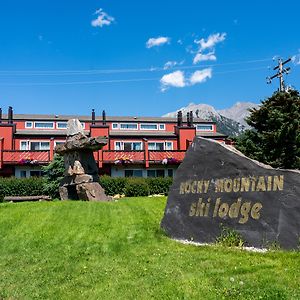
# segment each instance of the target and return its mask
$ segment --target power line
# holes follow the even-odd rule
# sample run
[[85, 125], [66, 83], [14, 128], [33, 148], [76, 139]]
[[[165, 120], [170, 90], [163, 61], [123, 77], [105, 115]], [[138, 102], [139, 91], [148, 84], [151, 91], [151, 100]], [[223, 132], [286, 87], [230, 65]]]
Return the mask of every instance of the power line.
[[167, 69], [163, 67], [138, 68], [132, 69], [134, 68], [128, 69], [111, 69], [77, 70], [45, 70], [41, 71], [27, 70], [18, 70], [14, 71], [10, 70], [0, 70], [0, 75], [5, 76], [9, 75], [20, 76], [58, 76], [81, 75], [88, 75], [107, 74], [126, 73], [149, 72], [159, 72], [177, 69], [178, 70], [193, 69], [207, 67], [213, 67], [234, 65], [247, 64], [271, 61], [271, 58], [265, 58], [263, 59], [249, 60], [232, 62], [215, 64], [208, 64], [181, 66], [177, 66], [171, 67]]
[[[158, 81], [162, 78], [141, 78], [127, 79], [105, 80], [86, 81], [56, 82], [50, 82], [20, 83], [0, 83], [0, 86], [53, 86], [74, 85], [91, 85], [96, 84], [115, 83], [132, 82], [153, 81]], [[216, 72], [212, 73], [219, 75], [232, 73], [243, 72], [262, 70], [266, 70], [267, 66], [263, 67], [253, 68], [240, 69], [224, 71]]]

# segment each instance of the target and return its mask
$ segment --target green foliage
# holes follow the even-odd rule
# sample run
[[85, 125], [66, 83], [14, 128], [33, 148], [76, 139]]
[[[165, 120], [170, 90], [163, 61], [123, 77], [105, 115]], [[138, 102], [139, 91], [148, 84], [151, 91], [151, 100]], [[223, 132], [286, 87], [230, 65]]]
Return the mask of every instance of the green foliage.
[[12, 177], [8, 178], [0, 178], [0, 201], [3, 201], [4, 196], [31, 196], [42, 195], [44, 194], [43, 185], [44, 181], [43, 178], [34, 177], [28, 178], [17, 178]]
[[230, 228], [223, 226], [221, 226], [221, 232], [220, 236], [216, 239], [216, 243], [223, 246], [230, 247], [242, 247], [244, 244], [244, 242], [240, 234], [236, 231]]
[[111, 177], [106, 175], [100, 177], [100, 184], [104, 189], [106, 194], [112, 196], [118, 194], [124, 194], [127, 196], [141, 196], [157, 194], [162, 194], [167, 195], [170, 187], [172, 183], [173, 179], [170, 177], [141, 178], [125, 177]]
[[45, 174], [44, 179], [45, 177], [45, 179], [43, 187], [45, 193], [49, 195], [53, 198], [58, 198], [59, 196], [59, 190], [58, 190], [60, 182], [63, 178], [64, 170], [64, 161], [63, 156], [57, 155], [55, 155], [54, 158], [50, 164], [42, 168]]
[[250, 110], [251, 114], [246, 122], [255, 130], [244, 132], [246, 133], [236, 140], [236, 147], [247, 156], [277, 168], [296, 169], [300, 169], [300, 97], [298, 91], [293, 90], [288, 92], [276, 92], [269, 98], [265, 100], [259, 108]]
[[128, 197], [147, 196], [149, 195], [149, 186], [144, 178], [137, 178], [133, 177], [127, 179], [124, 191], [125, 196]]
[[117, 194], [124, 194], [124, 192], [126, 181], [127, 178], [119, 177], [112, 177], [105, 175], [103, 176], [101, 176], [99, 181], [101, 186], [104, 188], [106, 194], [112, 196], [116, 195]]
[[173, 179], [172, 177], [164, 177], [166, 178], [160, 177], [154, 177], [152, 178], [147, 178], [147, 182], [149, 187], [149, 192], [151, 195], [156, 194], [162, 194], [167, 195], [169, 191], [170, 186], [172, 185]]

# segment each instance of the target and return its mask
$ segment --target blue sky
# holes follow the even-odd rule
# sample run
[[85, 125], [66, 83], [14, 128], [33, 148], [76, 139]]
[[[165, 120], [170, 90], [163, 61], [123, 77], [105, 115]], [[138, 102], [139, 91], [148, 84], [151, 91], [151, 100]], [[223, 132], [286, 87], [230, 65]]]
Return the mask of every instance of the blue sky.
[[0, 5], [0, 105], [5, 111], [10, 104], [17, 113], [88, 114], [94, 107], [99, 115], [104, 108], [108, 115], [125, 115], [158, 116], [177, 109], [190, 103], [207, 103], [220, 109], [232, 106], [236, 101], [249, 101], [257, 103], [278, 88], [277, 79], [270, 85], [266, 85], [266, 76], [275, 74], [271, 68], [277, 63], [271, 59], [275, 56], [286, 58], [294, 56], [295, 60], [290, 64], [292, 71], [287, 78], [287, 82], [300, 90], [300, 40], [298, 20], [300, 5], [299, 1], [247, 1], [153, 0], [149, 1], [127, 0], [78, 1], [54, 0], [2, 0]]

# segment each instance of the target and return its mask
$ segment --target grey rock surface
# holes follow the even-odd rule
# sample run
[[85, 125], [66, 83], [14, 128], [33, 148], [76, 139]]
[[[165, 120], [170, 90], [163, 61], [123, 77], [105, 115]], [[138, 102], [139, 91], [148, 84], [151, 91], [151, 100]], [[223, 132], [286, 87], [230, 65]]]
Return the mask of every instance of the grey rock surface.
[[285, 249], [295, 249], [299, 247], [300, 227], [300, 171], [275, 169], [250, 159], [239, 152], [217, 142], [200, 138], [195, 138], [176, 174], [173, 184], [170, 190], [164, 215], [161, 225], [169, 236], [176, 239], [188, 240], [201, 243], [213, 243], [220, 236], [222, 227], [228, 227], [240, 233], [248, 246], [263, 248], [275, 242]]

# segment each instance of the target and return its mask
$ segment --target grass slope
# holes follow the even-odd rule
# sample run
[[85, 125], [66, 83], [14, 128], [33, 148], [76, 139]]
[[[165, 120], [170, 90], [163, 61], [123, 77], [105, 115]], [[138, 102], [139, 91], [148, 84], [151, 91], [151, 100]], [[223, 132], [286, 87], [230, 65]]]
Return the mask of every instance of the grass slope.
[[21, 299], [135, 299], [300, 299], [300, 254], [296, 252], [271, 252], [262, 254], [218, 247], [198, 247], [180, 244], [166, 237], [159, 229], [159, 224], [162, 217], [166, 198], [130, 198], [115, 203], [67, 202], [0, 204], [0, 298]]

